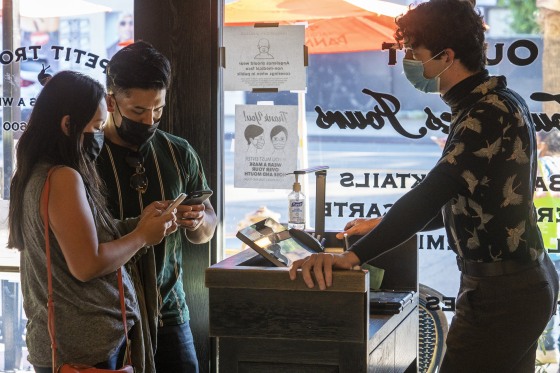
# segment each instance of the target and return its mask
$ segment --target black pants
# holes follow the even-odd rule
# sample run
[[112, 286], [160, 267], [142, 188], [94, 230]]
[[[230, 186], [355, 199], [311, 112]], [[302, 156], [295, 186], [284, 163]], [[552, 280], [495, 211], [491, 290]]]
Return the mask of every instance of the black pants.
[[456, 303], [456, 312], [451, 324], [446, 340], [447, 348], [439, 373], [511, 373], [535, 372], [535, 357], [538, 340], [555, 311], [559, 287], [558, 276], [549, 256], [545, 255], [541, 265], [514, 274], [496, 277], [475, 277], [462, 275], [459, 292]]

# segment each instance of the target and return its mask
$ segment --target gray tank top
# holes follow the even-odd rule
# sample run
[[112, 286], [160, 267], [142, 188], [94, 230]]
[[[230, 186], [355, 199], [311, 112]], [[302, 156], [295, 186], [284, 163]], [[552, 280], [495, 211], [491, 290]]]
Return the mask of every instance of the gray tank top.
[[[105, 361], [116, 352], [124, 341], [124, 336], [116, 272], [87, 282], [82, 282], [73, 277], [68, 268], [55, 236], [50, 232], [53, 289], [55, 309], [55, 324], [58, 349], [57, 363], [70, 362], [92, 365]], [[50, 165], [38, 164], [35, 169], [26, 187], [23, 204], [25, 212], [23, 221], [24, 247], [20, 255], [20, 267], [24, 309], [27, 319], [27, 344], [30, 364], [41, 367], [51, 367], [51, 344], [47, 326], [47, 279], [44, 228], [39, 209], [41, 194]], [[123, 267], [123, 281], [127, 314], [128, 329], [139, 319], [138, 305], [130, 277]], [[106, 242], [114, 239], [110, 233], [98, 228], [98, 242]]]

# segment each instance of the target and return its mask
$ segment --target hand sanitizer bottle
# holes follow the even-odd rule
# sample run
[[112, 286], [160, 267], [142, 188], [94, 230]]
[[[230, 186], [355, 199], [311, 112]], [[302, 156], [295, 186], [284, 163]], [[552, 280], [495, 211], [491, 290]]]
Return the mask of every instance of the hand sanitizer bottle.
[[298, 180], [298, 174], [295, 175], [296, 179], [293, 188], [292, 192], [288, 196], [288, 213], [289, 217], [288, 222], [288, 228], [293, 228], [303, 230], [305, 227], [305, 215], [306, 203], [304, 194], [301, 191], [301, 186]]

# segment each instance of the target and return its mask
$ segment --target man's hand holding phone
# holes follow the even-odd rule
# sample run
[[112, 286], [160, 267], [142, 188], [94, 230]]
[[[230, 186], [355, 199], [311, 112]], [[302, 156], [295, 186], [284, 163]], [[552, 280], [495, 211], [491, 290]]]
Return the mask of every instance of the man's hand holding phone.
[[212, 195], [212, 191], [208, 190], [202, 190], [189, 193], [187, 197], [177, 208], [176, 216], [177, 218], [177, 224], [189, 230], [194, 231], [202, 224], [205, 216], [205, 208], [204, 202]]

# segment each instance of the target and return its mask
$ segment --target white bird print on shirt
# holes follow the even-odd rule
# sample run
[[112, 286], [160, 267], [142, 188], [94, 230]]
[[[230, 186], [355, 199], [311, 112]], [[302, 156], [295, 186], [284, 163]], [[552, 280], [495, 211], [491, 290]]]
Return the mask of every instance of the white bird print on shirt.
[[462, 143], [457, 143], [454, 148], [445, 155], [440, 161], [440, 163], [445, 161], [451, 164], [456, 164], [456, 157], [464, 152], [464, 144]]
[[504, 200], [500, 206], [505, 207], [509, 205], [519, 205], [522, 201], [522, 195], [515, 193], [515, 190], [522, 184], [520, 183], [514, 188], [513, 184], [516, 177], [515, 174], [507, 179], [505, 184], [503, 188], [503, 192]]
[[499, 152], [501, 144], [501, 138], [498, 138], [495, 142], [490, 145], [488, 141], [486, 141], [487, 146], [486, 148], [482, 148], [474, 152], [473, 154], [479, 157], [484, 158], [484, 157], [488, 158], [489, 163], [490, 161], [494, 155], [495, 155]]
[[495, 94], [491, 94], [486, 96], [483, 100], [484, 102], [488, 102], [488, 103], [504, 112], [509, 112], [508, 108], [502, 100]]
[[468, 216], [468, 213], [466, 209], [466, 198], [460, 195], [455, 204], [452, 204], [451, 208], [452, 212], [454, 215], [458, 215], [462, 214]]
[[473, 216], [479, 218], [481, 222], [477, 229], [482, 230], [486, 229], [485, 228], [485, 224], [493, 218], [493, 215], [489, 214], [483, 212], [481, 205], [470, 199], [468, 201], [469, 208], [470, 207], [474, 210], [476, 214], [477, 215]]
[[525, 164], [529, 162], [529, 160], [525, 152], [526, 147], [522, 148], [523, 144], [522, 140], [518, 137], [514, 140], [514, 145], [512, 155], [506, 160], [515, 160], [516, 163], [521, 164]]
[[477, 133], [481, 133], [482, 128], [481, 123], [478, 119], [468, 116], [467, 118], [458, 124], [457, 129], [458, 132], [461, 131], [461, 134], [465, 129], [469, 129]]
[[493, 248], [490, 244], [489, 248], [489, 252], [490, 256], [491, 257], [493, 261], [498, 261], [502, 259], [499, 257], [503, 254], [501, 249], [499, 249], [498, 254], [497, 252], [495, 256], [493, 253]]
[[458, 253], [460, 257], [464, 257], [463, 253], [460, 247], [460, 242], [459, 238], [458, 238], [455, 230], [454, 227], [451, 227], [451, 234], [453, 239], [455, 243], [455, 247], [457, 248]]
[[467, 241], [466, 245], [468, 249], [472, 250], [477, 248], [480, 247], [480, 242], [477, 233], [477, 229], [474, 229], [473, 232], [471, 232], [466, 229], [465, 229], [471, 236]]
[[525, 123], [524, 118], [522, 113], [518, 111], [514, 114], [514, 118], [517, 120], [517, 127], [521, 127], [525, 125]]
[[478, 180], [472, 172], [468, 170], [465, 170], [461, 175], [468, 185], [468, 188], [471, 194], [473, 194], [475, 189], [478, 184]]
[[[510, 140], [511, 138], [506, 136], [506, 132], [508, 131], [511, 126], [511, 125], [509, 122], [503, 129], [503, 139], [506, 140]], [[503, 122], [503, 118], [501, 118], [502, 120], [499, 122], [503, 123]]]
[[491, 79], [486, 82], [482, 84], [475, 88], [472, 92], [475, 93], [480, 93], [484, 95], [486, 95], [488, 91], [496, 87], [499, 80], [495, 79]]
[[536, 260], [539, 255], [541, 251], [540, 251], [537, 249], [532, 247], [532, 248], [529, 249], [529, 252], [532, 260]]
[[510, 252], [512, 252], [516, 251], [518, 247], [520, 242], [523, 241], [521, 238], [525, 231], [525, 221], [520, 222], [515, 228], [506, 228], [507, 234], [508, 232], [507, 244]]

